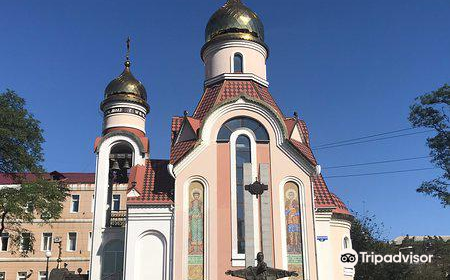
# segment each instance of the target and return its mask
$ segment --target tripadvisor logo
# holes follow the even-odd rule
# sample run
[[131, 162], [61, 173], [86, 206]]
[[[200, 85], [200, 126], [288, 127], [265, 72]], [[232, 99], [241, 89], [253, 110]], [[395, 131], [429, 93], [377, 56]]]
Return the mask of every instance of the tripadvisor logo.
[[394, 255], [390, 254], [383, 255], [372, 252], [360, 252], [358, 253], [352, 249], [345, 249], [341, 251], [339, 256], [339, 260], [342, 266], [346, 268], [353, 268], [358, 262], [358, 260], [361, 260], [361, 263], [372, 263], [376, 265], [382, 263], [411, 263], [409, 264], [418, 263], [431, 263], [434, 256], [432, 255], [414, 255], [412, 252], [408, 254], [403, 254], [400, 252]]

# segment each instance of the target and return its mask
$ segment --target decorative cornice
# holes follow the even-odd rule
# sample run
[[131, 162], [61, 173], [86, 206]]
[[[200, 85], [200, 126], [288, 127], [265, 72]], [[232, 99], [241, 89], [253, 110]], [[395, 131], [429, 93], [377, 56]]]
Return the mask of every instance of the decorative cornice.
[[204, 86], [206, 87], [214, 84], [221, 81], [226, 80], [251, 80], [265, 87], [269, 87], [269, 82], [266, 80], [261, 78], [254, 74], [250, 73], [224, 73], [209, 79], [204, 82]]

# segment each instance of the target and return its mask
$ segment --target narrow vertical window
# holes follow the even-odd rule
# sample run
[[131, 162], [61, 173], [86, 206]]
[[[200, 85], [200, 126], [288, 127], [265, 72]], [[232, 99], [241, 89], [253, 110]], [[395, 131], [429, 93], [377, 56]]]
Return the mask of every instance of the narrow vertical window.
[[32, 248], [30, 248], [31, 244], [31, 234], [29, 233], [23, 233], [21, 234], [20, 245], [20, 250], [23, 251], [28, 251]]
[[51, 251], [52, 239], [52, 233], [43, 233], [42, 238], [42, 250], [45, 251]]
[[200, 280], [204, 279], [204, 188], [202, 184], [198, 182], [192, 182], [189, 187], [189, 229], [188, 248], [189, 252], [188, 259], [188, 280]]
[[92, 195], [91, 208], [91, 212], [93, 213], [94, 212], [95, 202], [95, 195]]
[[[7, 233], [2, 233], [0, 241], [1, 245], [1, 251], [7, 251], [8, 249], [9, 238], [9, 234]], [[1, 277], [0, 279], [1, 280]]]
[[77, 213], [79, 210], [80, 196], [78, 195], [72, 195], [71, 198], [71, 213]]
[[303, 279], [303, 262], [301, 221], [301, 215], [299, 199], [299, 190], [298, 185], [292, 182], [289, 182], [285, 184], [284, 194], [285, 198], [285, 209], [286, 231], [286, 237], [288, 269], [296, 272], [300, 275], [297, 277], [292, 277], [289, 279]]
[[88, 237], [88, 246], [87, 250], [90, 251], [91, 251], [92, 241], [92, 232], [89, 232]]
[[119, 211], [120, 209], [120, 195], [116, 194], [114, 194], [113, 197], [112, 210], [115, 211]]
[[243, 73], [243, 58], [241, 54], [237, 53], [235, 54], [234, 55], [233, 63], [234, 65], [234, 73]]
[[5, 280], [5, 272], [0, 272], [0, 280]]
[[237, 248], [238, 254], [245, 254], [245, 233], [244, 210], [244, 196], [243, 175], [244, 177], [243, 167], [244, 163], [251, 163], [251, 156], [250, 139], [244, 135], [240, 135], [236, 141], [236, 183], [237, 219]]
[[76, 250], [77, 240], [77, 233], [73, 232], [69, 232], [68, 234], [67, 251], [74, 251]]

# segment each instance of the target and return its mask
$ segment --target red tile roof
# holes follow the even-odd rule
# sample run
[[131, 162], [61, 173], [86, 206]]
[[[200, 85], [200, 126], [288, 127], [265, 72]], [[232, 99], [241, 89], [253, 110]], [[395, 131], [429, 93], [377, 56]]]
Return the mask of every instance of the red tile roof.
[[252, 99], [260, 100], [268, 104], [282, 116], [282, 113], [274, 100], [268, 91], [267, 87], [262, 86], [255, 82], [250, 80], [226, 80], [205, 88], [205, 91], [198, 105], [194, 112], [193, 117], [202, 121], [212, 108], [230, 99], [236, 98], [241, 95], [245, 95]]
[[[73, 172], [61, 173], [54, 171], [52, 172], [43, 174], [43, 178], [49, 179], [60, 180], [72, 184], [80, 183], [93, 184], [95, 183], [95, 173], [77, 173]], [[10, 174], [0, 173], [0, 184], [4, 185], [13, 184], [18, 184], [21, 182], [31, 182], [35, 180], [36, 176], [30, 173], [20, 173]]]
[[298, 141], [294, 140], [295, 139], [291, 139], [289, 140], [288, 140], [299, 152], [307, 158], [309, 162], [315, 166], [316, 164], [317, 166], [317, 162], [312, 152], [311, 148], [307, 145]]
[[188, 141], [178, 142], [174, 144], [171, 148], [170, 157], [170, 161], [171, 165], [176, 163], [186, 155], [195, 145], [197, 141], [198, 140], [190, 140]]
[[335, 202], [333, 199], [332, 195], [327, 186], [321, 174], [320, 176], [314, 176], [312, 177], [314, 188], [315, 203], [317, 208], [335, 208], [336, 206]]
[[133, 179], [137, 179], [135, 189], [141, 195], [137, 197], [128, 197], [127, 204], [173, 204], [174, 200], [174, 180], [167, 170], [168, 160], [146, 160], [145, 166], [138, 166], [135, 172], [135, 177], [130, 177], [130, 183]]
[[351, 215], [347, 207], [338, 196], [333, 193], [331, 193], [333, 199], [336, 206], [336, 209], [333, 210], [334, 213], [344, 214], [349, 215]]

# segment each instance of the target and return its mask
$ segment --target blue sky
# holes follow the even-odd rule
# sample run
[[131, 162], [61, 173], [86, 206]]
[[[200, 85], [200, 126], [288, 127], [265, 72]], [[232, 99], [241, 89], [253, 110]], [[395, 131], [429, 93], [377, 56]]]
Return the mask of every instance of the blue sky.
[[[167, 158], [169, 152], [170, 118], [187, 110], [192, 112], [202, 93], [203, 67], [199, 54], [204, 38], [204, 28], [209, 17], [225, 1], [115, 1], [77, 1], [7, 1], [2, 4], [0, 21], [2, 43], [0, 47], [2, 66], [0, 70], [0, 92], [7, 88], [14, 89], [27, 100], [29, 108], [42, 123], [45, 133], [46, 168], [50, 170], [88, 172], [95, 171], [94, 140], [101, 132], [102, 115], [98, 107], [107, 83], [122, 71], [126, 36], [132, 36], [132, 72], [146, 85], [151, 111], [147, 119], [147, 131], [150, 138], [152, 158]], [[246, 4], [260, 15], [266, 27], [266, 42], [269, 46], [268, 77], [272, 94], [287, 116], [296, 110], [309, 126], [313, 146], [408, 127], [408, 107], [416, 96], [437, 88], [450, 80], [450, 20], [450, 2], [446, 0], [405, 0], [277, 1], [245, 0]], [[436, 200], [416, 193], [415, 189], [422, 181], [434, 178], [440, 171], [428, 171], [347, 178], [329, 178], [328, 185], [356, 212], [369, 211], [385, 224], [386, 236], [390, 238], [400, 235], [450, 235], [449, 209], [442, 208]], [[428, 155], [425, 139], [432, 134], [419, 134], [380, 141], [320, 150], [315, 153], [323, 167]], [[365, 173], [431, 167], [426, 158], [419, 160], [323, 171], [325, 176]]]

